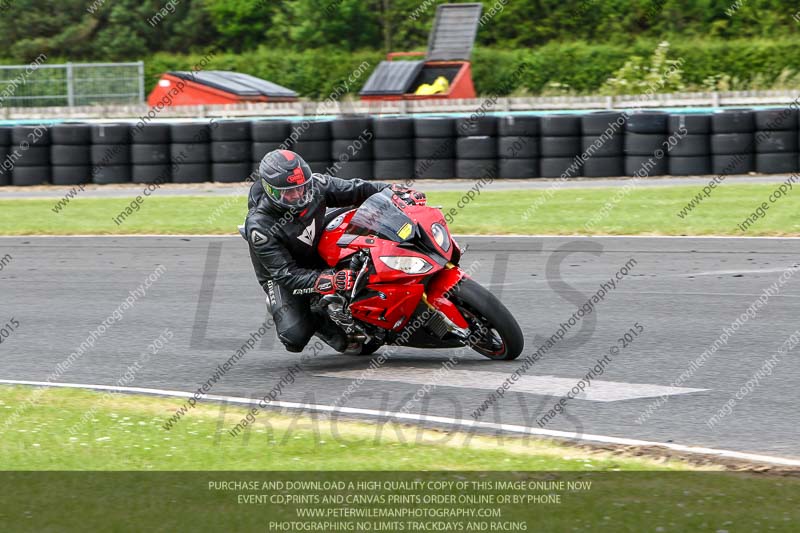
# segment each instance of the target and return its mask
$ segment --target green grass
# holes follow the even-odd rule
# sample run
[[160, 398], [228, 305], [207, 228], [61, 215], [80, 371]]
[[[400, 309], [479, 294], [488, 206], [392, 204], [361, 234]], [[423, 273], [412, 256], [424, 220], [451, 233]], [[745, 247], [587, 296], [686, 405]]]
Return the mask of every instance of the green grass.
[[[228, 432], [245, 414], [244, 409], [231, 407], [224, 411], [213, 405], [199, 405], [168, 431], [161, 426], [184, 400], [122, 395], [108, 395], [76, 389], [49, 389], [8, 429], [0, 417], [0, 453], [3, 468], [19, 470], [426, 470], [633, 470], [681, 470], [690, 468], [684, 463], [665, 464], [648, 459], [616, 457], [609, 453], [592, 453], [538, 440], [500, 439], [469, 434], [422, 431], [413, 426], [383, 425], [338, 421], [334, 424], [304, 416], [295, 417], [262, 411], [249, 435], [232, 437]], [[0, 386], [0, 415], [11, 412], [29, 398], [33, 388]], [[93, 415], [87, 423], [80, 422], [89, 409]], [[68, 428], [80, 428], [73, 435]]]
[[[457, 210], [450, 227], [454, 233], [586, 235], [800, 235], [800, 191], [794, 191], [770, 206], [765, 216], [743, 233], [736, 227], [776, 188], [776, 184], [724, 184], [715, 189], [711, 196], [684, 219], [676, 215], [701, 188], [696, 186], [634, 188], [624, 195], [620, 188], [578, 189], [557, 190], [551, 197], [546, 190], [491, 191], [491, 184], [463, 208], [457, 208], [462, 192], [431, 192], [428, 196], [430, 205], [442, 205], [446, 213], [451, 207]], [[51, 199], [19, 200], [0, 200], [0, 235], [70, 234], [233, 234], [246, 215], [246, 197], [159, 197], [157, 191], [119, 226], [113, 220], [131, 201], [124, 199], [77, 198], [58, 214], [51, 210], [55, 202]], [[585, 223], [597, 217], [608, 201], [613, 207], [588, 228]], [[537, 197], [546, 199], [536, 208]]]
[[[589, 491], [559, 491], [561, 503], [462, 505], [458, 508], [501, 508], [503, 521], [527, 521], [529, 531], [598, 531], [795, 531], [800, 515], [800, 483], [797, 479], [693, 470], [685, 463], [595, 451], [539, 440], [506, 439], [418, 429], [408, 426], [339, 422], [336, 428], [305, 415], [295, 417], [263, 411], [248, 438], [231, 437], [224, 431], [239, 421], [244, 409], [200, 404], [170, 432], [161, 426], [182, 401], [178, 399], [104, 394], [74, 389], [49, 389], [24, 411], [16, 423], [6, 427], [7, 415], [32, 396], [34, 388], [0, 385], [0, 468], [0, 481], [6, 489], [0, 509], [0, 528], [9, 523], [24, 531], [274, 531], [266, 525], [275, 520], [299, 520], [295, 509], [305, 507], [366, 508], [370, 505], [241, 504], [237, 495], [270, 494], [268, 490], [210, 490], [209, 481], [291, 481], [486, 480], [591, 481]], [[72, 436], [69, 430], [91, 409], [94, 415]], [[397, 493], [391, 490], [370, 491], [345, 489], [338, 494]], [[270, 493], [307, 495], [314, 490], [284, 490]], [[65, 470], [102, 470], [115, 472], [57, 472]], [[440, 508], [456, 506], [433, 504], [418, 507]], [[529, 492], [546, 496], [554, 491]]]

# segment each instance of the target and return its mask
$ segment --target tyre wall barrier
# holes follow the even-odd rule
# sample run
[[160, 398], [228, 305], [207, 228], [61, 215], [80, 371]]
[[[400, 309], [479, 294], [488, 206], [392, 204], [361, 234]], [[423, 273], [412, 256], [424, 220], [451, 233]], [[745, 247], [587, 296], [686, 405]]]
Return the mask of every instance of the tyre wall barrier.
[[761, 110], [727, 109], [711, 113], [643, 111], [605, 111], [569, 114], [453, 116], [347, 116], [322, 120], [247, 119], [213, 120], [209, 122], [93, 123], [65, 122], [51, 126], [41, 125], [0, 126], [0, 185], [81, 184], [174, 182], [178, 183], [243, 182], [253, 175], [265, 154], [279, 147], [299, 152], [315, 172], [328, 172], [339, 177], [399, 181], [415, 178], [518, 179], [544, 177], [551, 178], [765, 173], [788, 173], [800, 170], [800, 143], [798, 110], [788, 107]]

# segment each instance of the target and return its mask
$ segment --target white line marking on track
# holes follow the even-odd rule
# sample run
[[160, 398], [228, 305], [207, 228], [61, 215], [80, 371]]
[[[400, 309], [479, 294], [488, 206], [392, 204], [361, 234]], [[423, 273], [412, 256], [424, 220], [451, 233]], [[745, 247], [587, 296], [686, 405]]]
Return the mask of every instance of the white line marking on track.
[[[684, 394], [710, 390], [704, 389], [686, 388], [610, 381], [592, 380], [589, 385], [573, 399], [601, 402], [606, 402]], [[451, 369], [442, 379], [435, 381], [436, 385], [462, 388], [494, 390], [501, 386], [508, 377], [509, 373], [484, 371], [456, 370]], [[515, 382], [511, 391], [540, 395], [561, 397], [575, 387], [580, 378], [563, 378], [551, 376], [523, 375]], [[398, 382], [421, 385], [434, 383], [432, 370], [412, 367], [381, 367], [373, 370], [367, 380]], [[363, 379], [363, 370], [347, 370], [316, 373], [317, 377], [329, 377], [345, 379]]]
[[[279, 401], [270, 402], [270, 406], [279, 408], [380, 417], [421, 422], [429, 422], [452, 426], [457, 429], [463, 430], [471, 427], [498, 430], [514, 433], [573, 440], [630, 446], [657, 446], [685, 453], [700, 454], [764, 463], [800, 467], [800, 459], [795, 459], [727, 450], [625, 438], [542, 429], [510, 424], [501, 424], [463, 419], [349, 407], [337, 407], [322, 405]], [[4, 384], [86, 389], [135, 393], [186, 398], [192, 397], [195, 393], [189, 392], [133, 387], [122, 387], [101, 385], [12, 380], [0, 379], [0, 383]], [[249, 405], [257, 405], [260, 400], [240, 397], [208, 395], [202, 399]]]

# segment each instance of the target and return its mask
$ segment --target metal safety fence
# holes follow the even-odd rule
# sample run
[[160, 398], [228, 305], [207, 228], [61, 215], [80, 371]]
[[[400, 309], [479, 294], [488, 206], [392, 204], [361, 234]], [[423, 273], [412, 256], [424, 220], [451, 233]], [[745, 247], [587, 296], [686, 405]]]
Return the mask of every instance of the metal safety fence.
[[145, 101], [144, 82], [144, 63], [140, 61], [127, 63], [80, 63], [46, 64], [47, 56], [41, 55], [28, 65], [0, 65], [0, 107], [19, 107], [80, 106], [100, 104], [139, 104]]

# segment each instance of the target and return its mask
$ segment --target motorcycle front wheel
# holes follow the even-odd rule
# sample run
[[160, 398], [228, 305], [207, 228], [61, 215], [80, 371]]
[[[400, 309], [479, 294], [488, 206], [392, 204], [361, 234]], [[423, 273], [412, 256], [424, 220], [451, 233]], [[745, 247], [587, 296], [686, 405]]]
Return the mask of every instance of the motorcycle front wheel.
[[493, 360], [514, 360], [521, 354], [524, 347], [524, 338], [520, 327], [513, 315], [491, 292], [472, 279], [466, 278], [461, 280], [451, 294], [450, 299], [462, 314], [469, 324], [470, 336], [469, 346], [482, 355]]

